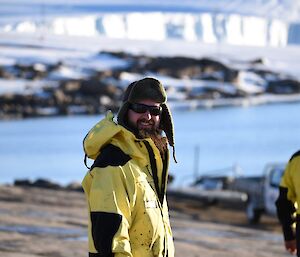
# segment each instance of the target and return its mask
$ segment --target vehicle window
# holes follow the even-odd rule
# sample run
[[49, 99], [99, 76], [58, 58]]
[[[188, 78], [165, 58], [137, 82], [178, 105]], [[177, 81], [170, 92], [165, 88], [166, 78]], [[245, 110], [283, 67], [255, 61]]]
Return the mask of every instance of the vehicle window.
[[282, 175], [283, 175], [284, 169], [282, 168], [275, 168], [271, 171], [270, 176], [270, 185], [273, 187], [279, 187]]

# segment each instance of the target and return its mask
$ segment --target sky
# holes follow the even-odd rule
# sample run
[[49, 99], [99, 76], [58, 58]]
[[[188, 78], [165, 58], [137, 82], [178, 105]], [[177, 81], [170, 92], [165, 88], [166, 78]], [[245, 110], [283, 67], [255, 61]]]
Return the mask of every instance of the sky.
[[[108, 1], [100, 0], [67, 0], [65, 1], [55, 0], [0, 0], [3, 15], [8, 12], [13, 13], [22, 13], [31, 12], [32, 7], [42, 8], [46, 12], [51, 12], [51, 7], [56, 6], [60, 6], [64, 8], [64, 11], [74, 11], [78, 7], [85, 7], [85, 11], [95, 12], [103, 10], [110, 11], [112, 10], [121, 12], [122, 11], [162, 11], [185, 12], [211, 12], [234, 13], [240, 13], [246, 15], [250, 15], [268, 17], [278, 17], [291, 20], [299, 18], [300, 3], [299, 0], [283, 0], [279, 1], [273, 0], [216, 0], [212, 1], [198, 0], [190, 0], [186, 1], [176, 0], [167, 0], [163, 1], [157, 0], [142, 0], [138, 1], [132, 0], [112, 0]], [[57, 8], [52, 10], [58, 11]], [[89, 6], [93, 8], [88, 8]]]

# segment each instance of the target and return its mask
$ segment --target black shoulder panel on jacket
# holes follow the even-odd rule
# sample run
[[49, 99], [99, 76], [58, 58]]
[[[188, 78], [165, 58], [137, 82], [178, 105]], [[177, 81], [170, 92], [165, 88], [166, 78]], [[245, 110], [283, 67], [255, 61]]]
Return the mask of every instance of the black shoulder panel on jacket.
[[114, 236], [118, 230], [122, 220], [122, 216], [119, 214], [114, 213], [98, 212], [91, 212], [92, 237], [93, 239], [94, 245], [96, 249], [100, 255], [95, 255], [101, 257], [111, 257], [113, 256], [112, 249], [112, 241]]
[[101, 149], [101, 153], [99, 155], [96, 159], [94, 163], [91, 168], [92, 169], [95, 167], [99, 167], [103, 168], [109, 166], [117, 166], [121, 165], [122, 166], [128, 162], [131, 158], [130, 156], [126, 154], [119, 148], [111, 144], [108, 145]]
[[294, 158], [300, 155], [300, 150], [298, 151], [295, 153], [294, 153], [290, 159], [290, 161]]

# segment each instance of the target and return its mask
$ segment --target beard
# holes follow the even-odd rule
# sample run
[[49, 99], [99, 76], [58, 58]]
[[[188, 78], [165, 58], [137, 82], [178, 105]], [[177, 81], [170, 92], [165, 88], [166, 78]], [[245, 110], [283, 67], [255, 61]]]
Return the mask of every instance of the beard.
[[139, 137], [140, 138], [151, 138], [155, 145], [158, 149], [161, 155], [162, 159], [166, 158], [165, 157], [166, 152], [168, 151], [168, 146], [167, 148], [168, 143], [167, 138], [162, 136], [162, 132], [160, 129], [156, 129], [154, 128], [152, 129], [138, 129]]
[[[147, 138], [151, 138], [155, 145], [158, 149], [163, 159], [165, 158], [165, 155], [168, 150], [168, 142], [167, 138], [162, 136], [162, 130], [158, 128], [158, 125], [153, 121], [148, 121], [141, 119], [137, 121], [137, 124], [134, 124], [129, 121], [128, 122], [128, 128], [135, 134], [137, 138], [142, 139]], [[144, 122], [148, 122], [150, 126], [146, 127], [145, 127], [140, 124]]]

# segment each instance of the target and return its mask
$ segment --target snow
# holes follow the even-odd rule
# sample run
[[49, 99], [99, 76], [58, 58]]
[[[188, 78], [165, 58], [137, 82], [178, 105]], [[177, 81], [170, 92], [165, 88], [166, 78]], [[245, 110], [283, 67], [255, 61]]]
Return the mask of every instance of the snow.
[[93, 16], [85, 16], [83, 17], [60, 17], [56, 19], [54, 19], [53, 24], [50, 25], [54, 28], [53, 29], [52, 33], [59, 35], [81, 36], [93, 36], [97, 34], [95, 19]]
[[208, 13], [195, 14], [187, 13], [167, 13], [151, 12], [147, 13], [137, 12], [132, 13], [110, 14], [87, 15], [82, 14], [75, 16], [61, 16], [50, 18], [45, 22], [28, 18], [22, 21], [5, 23], [0, 27], [0, 31], [7, 32], [30, 33], [39, 33], [43, 36], [47, 34], [73, 36], [81, 36], [90, 37], [100, 35], [115, 38], [121, 38], [162, 41], [171, 38], [179, 38], [186, 41], [200, 41], [206, 43], [224, 42], [229, 44], [242, 45], [264, 46], [268, 45], [275, 46], [282, 46], [288, 44], [288, 36], [289, 28], [286, 22], [276, 19], [270, 20], [262, 17], [248, 16], [242, 16], [239, 14], [224, 15]]
[[106, 34], [108, 37], [115, 38], [122, 38], [126, 37], [126, 25], [123, 20], [124, 19], [122, 16], [115, 14], [108, 14], [103, 17], [103, 21], [102, 21], [104, 29], [105, 27], [106, 29]]
[[[128, 63], [120, 58], [98, 53], [102, 51], [123, 51], [133, 54], [155, 56], [184, 56], [196, 58], [210, 57], [221, 61], [230, 67], [247, 68], [249, 61], [259, 58], [264, 60], [263, 68], [277, 72], [289, 74], [300, 79], [300, 47], [293, 45], [288, 45], [290, 23], [296, 24], [299, 20], [300, 1], [279, 1], [264, 0], [258, 1], [224, 0], [212, 1], [171, 1], [145, 0], [137, 2], [132, 0], [122, 1], [113, 0], [108, 4], [103, 0], [72, 1], [68, 0], [63, 3], [57, 0], [30, 0], [25, 3], [21, 0], [0, 0], [0, 66], [12, 66], [17, 63], [24, 65], [38, 64], [41, 71], [48, 65], [61, 63], [64, 65], [51, 73], [49, 79], [86, 78], [92, 70], [97, 71], [119, 68], [126, 68]], [[175, 87], [184, 86], [203, 87], [203, 81], [180, 80], [161, 76], [154, 74], [124, 74], [122, 76], [124, 86], [133, 80], [142, 76], [151, 75], [156, 76], [166, 84]], [[253, 74], [240, 73], [240, 87], [251, 94], [260, 92], [263, 83]], [[10, 85], [10, 90], [22, 90], [28, 82], [18, 81], [15, 89]], [[2, 80], [0, 85], [3, 90], [8, 88]], [[8, 80], [8, 84], [14, 83]], [[210, 86], [214, 86], [210, 81]]]
[[251, 72], [241, 71], [238, 75], [237, 88], [242, 90], [250, 94], [263, 93], [265, 89], [266, 85], [266, 81], [264, 80], [256, 74]]
[[53, 80], [61, 81], [62, 80], [73, 80], [71, 79], [77, 80], [87, 78], [89, 77], [89, 74], [86, 73], [81, 70], [76, 69], [78, 68], [73, 68], [63, 66], [58, 69], [52, 72], [48, 75], [48, 79]]
[[[11, 61], [15, 60], [35, 58], [40, 60], [43, 63], [55, 63], [60, 60], [72, 59], [74, 62], [76, 58], [86, 60], [86, 65], [90, 59], [96, 66], [97, 61], [92, 58], [102, 51], [124, 51], [133, 54], [143, 54], [151, 56], [184, 56], [197, 58], [208, 57], [231, 61], [231, 65], [235, 65], [236, 61], [239, 61], [238, 65], [244, 65], [240, 62], [247, 62], [261, 57], [265, 62], [266, 67], [278, 72], [284, 72], [300, 78], [300, 48], [296, 46], [276, 47], [233, 46], [228, 44], [207, 44], [199, 42], [191, 42], [171, 39], [162, 41], [144, 40], [117, 39], [98, 36], [94, 37], [62, 36], [48, 35], [43, 40], [37, 35], [33, 35], [13, 33], [0, 33], [0, 57]], [[116, 65], [116, 60], [110, 58], [101, 63], [109, 67]], [[121, 62], [118, 65], [127, 65]]]
[[[25, 65], [35, 64], [36, 62], [46, 64], [54, 64], [61, 60], [71, 56], [78, 57], [86, 56], [88, 52], [82, 51], [72, 51], [69, 49], [58, 49], [60, 48], [58, 44], [54, 47], [47, 47], [43, 48], [43, 42], [41, 42], [39, 38], [36, 38], [37, 42], [36, 47], [31, 47], [29, 42], [25, 40], [22, 36], [18, 36], [11, 41], [3, 34], [1, 35], [0, 44], [1, 44], [0, 49], [1, 57], [7, 60], [11, 60]], [[1, 41], [5, 40], [6, 42]]]
[[0, 79], [0, 95], [7, 94], [28, 94], [37, 93], [41, 92], [41, 89], [46, 86], [51, 86], [53, 87], [58, 86], [55, 82], [45, 81], [36, 81], [20, 79], [14, 80]]
[[[130, 82], [142, 79], [145, 76], [154, 77], [161, 81], [167, 89], [168, 88], [170, 87], [173, 88], [183, 89], [181, 88], [190, 89], [200, 89], [204, 87], [209, 88], [220, 88], [220, 82], [214, 81], [208, 81], [200, 80], [192, 79], [194, 80], [186, 79], [178, 79], [166, 76], [161, 75], [159, 74], [147, 73], [143, 75], [141, 74], [136, 74], [132, 73], [122, 72], [120, 76], [121, 80], [122, 80], [126, 83], [123, 83], [127, 86]], [[234, 90], [234, 86], [232, 84], [228, 83], [222, 83], [222, 89], [229, 92], [233, 93], [232, 90]]]
[[290, 43], [300, 44], [297, 36], [300, 30], [300, 6], [300, 1], [287, 0], [283, 1], [262, 0], [258, 1], [227, 0], [209, 1], [200, 1], [192, 0], [188, 1], [170, 0], [163, 1], [151, 0], [135, 1], [131, 0], [121, 1], [112, 0], [109, 4], [102, 0], [79, 1], [35, 0], [26, 1], [18, 0], [11, 1], [5, 0], [0, 0], [0, 31], [7, 33], [11, 32], [38, 34], [42, 37], [49, 35], [82, 36], [86, 37], [103, 36], [111, 38], [142, 40], [156, 40], [161, 41], [174, 38], [179, 38], [185, 41], [193, 41], [207, 43], [224, 43], [236, 45], [261, 46], [284, 46]]
[[16, 62], [17, 61], [13, 58], [8, 57], [4, 56], [0, 56], [0, 66], [11, 66], [15, 64]]

